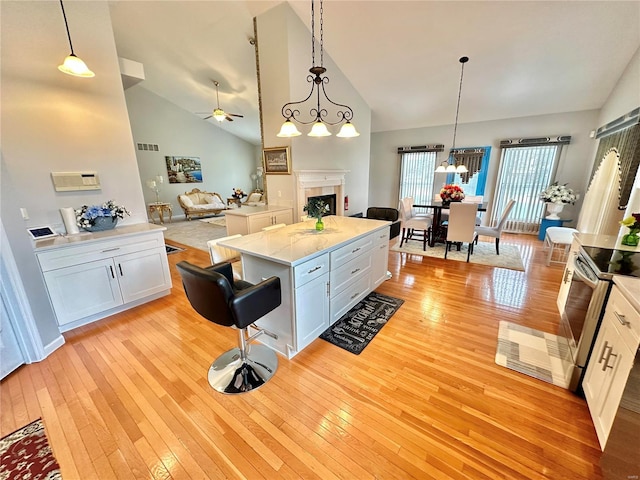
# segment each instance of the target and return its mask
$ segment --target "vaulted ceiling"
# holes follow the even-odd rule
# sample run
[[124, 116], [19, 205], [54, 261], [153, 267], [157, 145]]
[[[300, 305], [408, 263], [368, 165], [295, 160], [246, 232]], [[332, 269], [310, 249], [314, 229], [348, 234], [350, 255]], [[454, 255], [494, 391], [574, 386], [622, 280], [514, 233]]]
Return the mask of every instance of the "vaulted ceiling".
[[[640, 1], [324, 1], [324, 48], [372, 109], [372, 132], [453, 124], [460, 76], [459, 57], [468, 55], [461, 98], [460, 123], [594, 109], [602, 106], [640, 44]], [[110, 5], [118, 55], [144, 64], [146, 79], [139, 85], [202, 118], [216, 106], [214, 79], [220, 82], [220, 105], [225, 111], [245, 115], [233, 122], [206, 120], [254, 144], [260, 144], [258, 101], [254, 47], [248, 42], [253, 36], [253, 17], [279, 3], [272, 1], [111, 1]], [[287, 2], [306, 25], [310, 26], [310, 1]], [[300, 72], [300, 81], [305, 82], [307, 71]]]

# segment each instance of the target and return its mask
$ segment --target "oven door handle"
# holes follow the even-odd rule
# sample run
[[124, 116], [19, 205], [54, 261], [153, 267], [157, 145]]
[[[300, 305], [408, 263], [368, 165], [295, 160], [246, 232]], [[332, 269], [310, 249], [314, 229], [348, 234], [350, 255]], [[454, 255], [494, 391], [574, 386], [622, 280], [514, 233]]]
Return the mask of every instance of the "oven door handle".
[[593, 289], [595, 289], [598, 282], [597, 275], [595, 281], [589, 274], [589, 273], [593, 274], [591, 268], [587, 265], [585, 261], [580, 258], [580, 256], [576, 256], [574, 263], [574, 276], [578, 277], [578, 279], [582, 281]]

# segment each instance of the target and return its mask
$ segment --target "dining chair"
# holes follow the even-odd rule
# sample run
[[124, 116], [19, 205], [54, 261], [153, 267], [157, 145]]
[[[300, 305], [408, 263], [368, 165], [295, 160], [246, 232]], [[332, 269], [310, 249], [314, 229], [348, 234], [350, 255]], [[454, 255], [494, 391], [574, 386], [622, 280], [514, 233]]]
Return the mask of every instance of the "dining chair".
[[421, 240], [423, 241], [423, 250], [426, 250], [426, 245], [430, 237], [432, 224], [432, 217], [426, 216], [413, 216], [413, 197], [407, 197], [399, 201], [399, 210], [401, 219], [402, 231], [400, 246], [400, 249], [404, 243], [412, 239]]
[[[482, 204], [484, 200], [484, 196], [482, 195], [466, 195], [464, 199], [461, 201], [464, 203], [471, 203]], [[479, 212], [476, 216], [476, 225], [480, 227], [482, 218], [480, 213]]]
[[[476, 226], [475, 231], [478, 236], [486, 236], [495, 238], [496, 254], [499, 255], [499, 242], [502, 231], [506, 223], [509, 214], [516, 202], [513, 198], [508, 203], [503, 212], [497, 225], [493, 227], [485, 226]], [[476, 242], [477, 244], [477, 237]]]
[[476, 238], [475, 228], [476, 230], [475, 220], [477, 213], [478, 204], [474, 203], [453, 202], [450, 206], [450, 210], [448, 223], [444, 258], [447, 259], [447, 254], [453, 243], [458, 243], [458, 251], [462, 243], [468, 242], [467, 262], [469, 262], [470, 256], [473, 252], [474, 241]]
[[229, 236], [223, 237], [208, 241], [207, 245], [209, 249], [211, 263], [216, 264], [222, 262], [230, 262], [232, 266], [233, 275], [236, 280], [241, 280], [243, 277], [242, 264], [240, 258], [240, 252], [236, 250], [218, 245], [218, 242], [229, 240], [241, 237], [241, 233]]

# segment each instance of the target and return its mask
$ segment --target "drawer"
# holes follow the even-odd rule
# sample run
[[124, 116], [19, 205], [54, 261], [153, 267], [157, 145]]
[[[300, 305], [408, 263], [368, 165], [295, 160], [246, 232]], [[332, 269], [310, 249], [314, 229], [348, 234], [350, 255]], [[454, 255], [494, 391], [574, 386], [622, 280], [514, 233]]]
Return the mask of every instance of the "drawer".
[[294, 269], [294, 284], [295, 288], [299, 287], [316, 278], [328, 272], [329, 270], [329, 254], [324, 254], [297, 266]]
[[637, 349], [640, 336], [640, 314], [615, 286], [612, 290], [607, 303], [606, 312], [612, 316], [617, 329], [620, 333], [623, 340], [633, 352]]
[[54, 250], [38, 253], [37, 255], [42, 271], [47, 271], [90, 262], [145, 250], [148, 250], [164, 246], [163, 236], [155, 234], [153, 236], [147, 235], [140, 237], [129, 238], [125, 240], [116, 238], [105, 241], [92, 242], [85, 244], [74, 246], [65, 246]]
[[387, 227], [387, 228], [374, 232], [374, 245], [376, 246], [384, 244], [386, 244], [389, 242], [390, 228], [391, 227]]
[[333, 269], [344, 264], [354, 258], [366, 252], [372, 248], [375, 237], [375, 232], [357, 240], [335, 250], [330, 253], [330, 262]]
[[330, 275], [330, 297], [333, 298], [337, 293], [341, 292], [360, 277], [364, 275], [369, 275], [371, 268], [372, 257], [371, 254], [366, 254], [355, 258], [343, 265], [332, 269]]
[[330, 323], [333, 324], [369, 293], [371, 282], [371, 275], [366, 275], [361, 277], [339, 294], [330, 300]]

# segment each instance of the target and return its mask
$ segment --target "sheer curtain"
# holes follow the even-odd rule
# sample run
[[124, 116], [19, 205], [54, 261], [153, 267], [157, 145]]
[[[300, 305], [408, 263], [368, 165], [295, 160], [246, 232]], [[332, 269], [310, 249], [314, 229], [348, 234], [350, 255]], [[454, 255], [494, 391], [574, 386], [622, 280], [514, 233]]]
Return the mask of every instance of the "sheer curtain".
[[541, 146], [527, 146], [506, 148], [502, 149], [501, 160], [496, 188], [496, 193], [492, 209], [492, 219], [498, 219], [510, 199], [514, 199], [516, 203], [512, 210], [504, 230], [512, 232], [537, 234], [539, 230], [540, 220], [544, 213], [545, 204], [539, 199], [539, 195], [552, 181], [562, 145], [543, 145]]
[[400, 199], [407, 197], [413, 197], [416, 204], [428, 204], [432, 202], [434, 173], [435, 172], [436, 152], [409, 152], [407, 153], [401, 153], [401, 167], [399, 195]]

